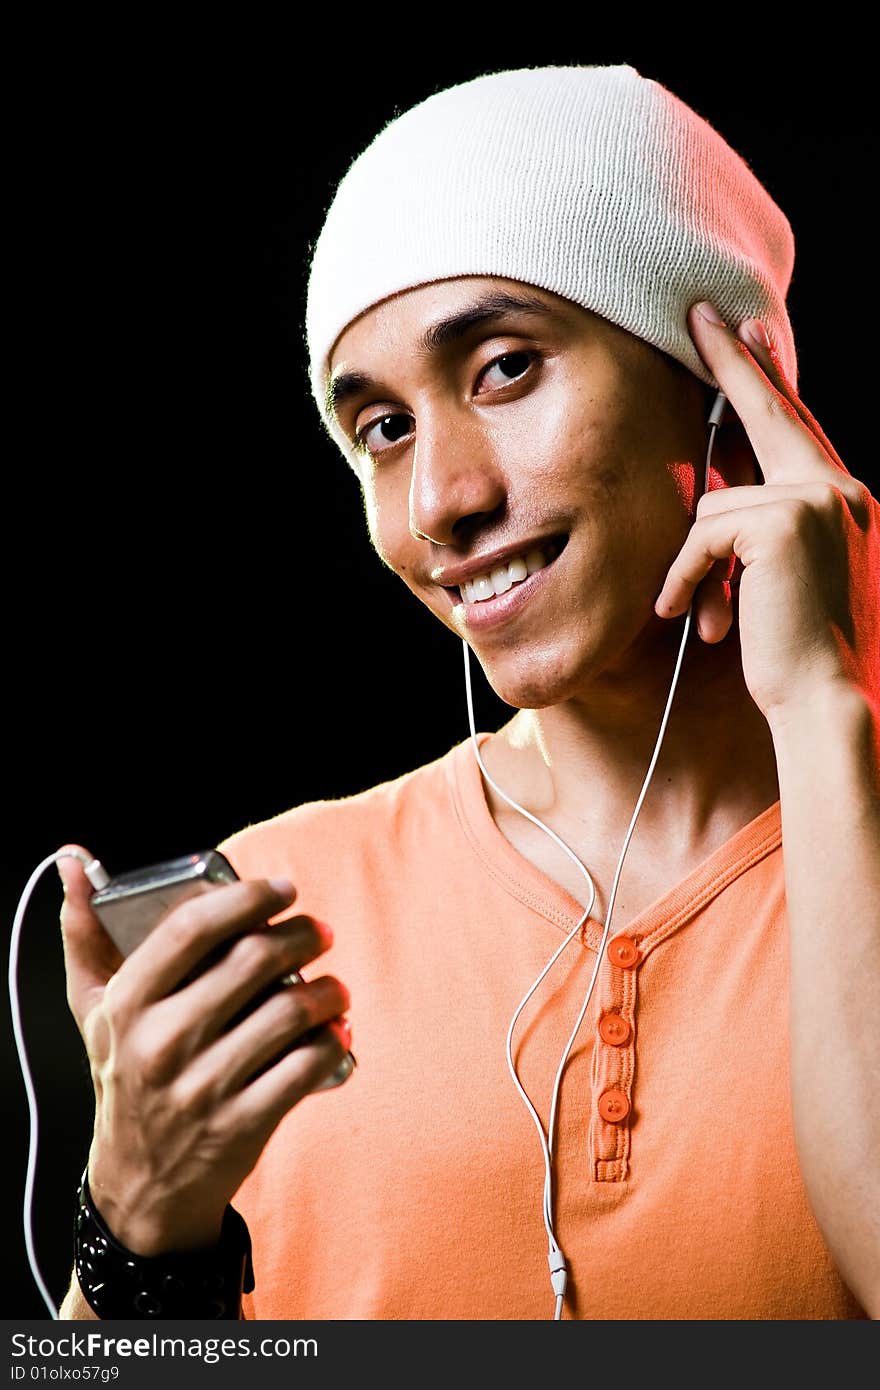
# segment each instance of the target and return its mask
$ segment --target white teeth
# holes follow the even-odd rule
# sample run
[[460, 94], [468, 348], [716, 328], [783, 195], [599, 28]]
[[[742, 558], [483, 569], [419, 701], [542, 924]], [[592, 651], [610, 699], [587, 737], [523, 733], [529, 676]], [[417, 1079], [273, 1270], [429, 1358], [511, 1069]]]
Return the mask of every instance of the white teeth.
[[510, 578], [512, 582], [518, 582], [526, 578], [529, 573], [525, 559], [518, 557], [510, 563], [508, 567]]
[[473, 583], [474, 595], [476, 599], [481, 600], [489, 599], [494, 596], [495, 591], [490, 577], [478, 577]]
[[466, 603], [484, 601], [506, 592], [515, 584], [519, 583], [549, 563], [546, 552], [537, 547], [532, 549], [523, 556], [516, 557], [508, 564], [497, 566], [491, 572], [461, 584], [461, 593]]

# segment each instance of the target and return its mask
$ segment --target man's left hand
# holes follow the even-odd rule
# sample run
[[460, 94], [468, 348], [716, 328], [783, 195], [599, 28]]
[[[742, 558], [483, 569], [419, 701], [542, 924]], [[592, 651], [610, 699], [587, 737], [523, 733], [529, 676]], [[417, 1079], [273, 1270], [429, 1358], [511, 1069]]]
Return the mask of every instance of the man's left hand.
[[694, 613], [702, 640], [718, 643], [727, 635], [733, 618], [729, 575], [740, 561], [739, 624], [743, 671], [749, 692], [768, 720], [807, 701], [819, 688], [841, 680], [858, 688], [880, 708], [880, 505], [867, 486], [851, 475], [785, 376], [773, 347], [764, 345], [767, 334], [757, 319], [743, 320], [736, 334], [723, 323], [707, 320], [694, 305], [687, 314], [692, 340], [743, 426], [765, 482], [757, 485], [718, 488], [700, 496], [693, 526], [670, 569], [654, 608], [659, 617], [672, 618], [685, 612], [696, 594]]

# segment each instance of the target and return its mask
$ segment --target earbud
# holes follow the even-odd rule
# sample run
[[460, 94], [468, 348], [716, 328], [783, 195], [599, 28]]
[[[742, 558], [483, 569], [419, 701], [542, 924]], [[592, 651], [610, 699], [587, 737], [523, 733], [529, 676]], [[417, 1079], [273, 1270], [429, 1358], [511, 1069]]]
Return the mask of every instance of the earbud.
[[707, 423], [711, 426], [718, 426], [720, 425], [727, 399], [723, 392], [719, 391], [716, 396]]

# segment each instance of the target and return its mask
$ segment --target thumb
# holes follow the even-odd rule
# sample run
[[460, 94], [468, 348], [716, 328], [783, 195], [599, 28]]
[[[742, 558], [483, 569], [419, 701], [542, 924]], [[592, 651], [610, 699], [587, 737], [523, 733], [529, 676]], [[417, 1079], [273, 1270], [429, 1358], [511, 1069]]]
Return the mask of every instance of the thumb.
[[90, 860], [94, 857], [80, 845], [69, 844], [57, 851], [56, 867], [64, 889], [64, 900], [61, 912], [61, 926], [69, 1005], [80, 1030], [87, 1015], [99, 1000], [108, 981], [124, 959], [90, 907], [92, 887], [86, 875], [79, 854]]

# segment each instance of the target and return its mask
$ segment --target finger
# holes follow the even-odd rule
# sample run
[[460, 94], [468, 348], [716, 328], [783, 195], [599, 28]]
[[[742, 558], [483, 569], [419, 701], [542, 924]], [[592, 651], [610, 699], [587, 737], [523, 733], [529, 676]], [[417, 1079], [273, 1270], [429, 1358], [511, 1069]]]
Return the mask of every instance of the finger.
[[760, 319], [752, 317], [745, 320], [738, 326], [737, 335], [749, 349], [776, 390], [787, 399], [802, 421], [818, 440], [831, 460], [841, 472], [848, 475], [849, 471], [830, 442], [816, 419], [800, 399], [785, 374], [778, 351], [773, 347], [766, 329]]
[[745, 428], [764, 477], [769, 482], [837, 478], [840, 472], [839, 463], [827, 454], [821, 441], [803, 421], [791, 401], [768, 377], [745, 343], [723, 322], [711, 322], [695, 305], [688, 312], [688, 323], [694, 344]]
[[282, 886], [283, 882], [260, 879], [210, 887], [179, 904], [167, 913], [121, 967], [114, 985], [119, 990], [125, 989], [129, 1004], [139, 1006], [166, 997], [199, 967], [205, 965], [210, 954], [238, 935], [260, 926], [294, 899], [296, 891], [292, 885]]
[[863, 486], [849, 474], [846, 478], [838, 476], [836, 482], [803, 481], [798, 483], [747, 485], [714, 489], [701, 495], [697, 502], [696, 519], [744, 507], [761, 506], [776, 500], [795, 499], [811, 501], [820, 512], [835, 507], [834, 494], [843, 501], [857, 520], [864, 514]]
[[345, 1021], [339, 1020], [324, 1027], [313, 1041], [291, 1050], [239, 1091], [229, 1103], [228, 1113], [232, 1124], [246, 1132], [270, 1132], [293, 1106], [328, 1079], [344, 1061], [351, 1043], [351, 1029]]
[[178, 1086], [179, 1097], [188, 1113], [198, 1113], [206, 1106], [212, 1109], [218, 1101], [235, 1093], [281, 1055], [295, 1047], [304, 1048], [317, 1039], [310, 1036], [314, 1030], [343, 1015], [350, 1005], [350, 996], [344, 985], [334, 977], [324, 976], [310, 982], [278, 987], [260, 1006], [193, 1059]]
[[733, 562], [728, 558], [716, 561], [705, 578], [699, 585], [694, 596], [694, 612], [698, 634], [703, 641], [716, 644], [725, 638], [732, 624], [732, 608], [730, 576]]
[[[717, 560], [739, 559], [745, 569], [786, 535], [795, 515], [800, 525], [801, 509], [795, 514], [789, 501], [780, 498], [781, 487], [761, 488], [764, 497], [773, 494], [763, 505], [719, 510], [713, 515], [701, 515], [690, 530], [680, 551], [671, 566], [655, 604], [658, 616], [669, 618], [684, 612], [693, 600], [695, 592]], [[812, 501], [810, 513], [814, 520], [836, 520], [843, 506], [835, 489], [826, 485], [805, 484], [794, 493], [799, 502]]]
[[72, 851], [90, 860], [94, 857], [80, 845], [67, 844], [57, 852], [65, 856], [57, 861], [57, 868], [64, 890], [64, 898], [60, 918], [69, 1007], [81, 1031], [84, 1020], [100, 999], [106, 984], [122, 963], [123, 958], [91, 908], [90, 901], [93, 888], [85, 874], [82, 861], [68, 854]]
[[[314, 960], [332, 945], [333, 937], [330, 928], [307, 915], [298, 915], [268, 927], [247, 933], [231, 944], [220, 959], [196, 979], [176, 992], [165, 1002], [179, 1014], [200, 1045], [217, 1037], [243, 1009], [255, 1006], [260, 994], [279, 985], [281, 979]], [[197, 1020], [195, 1026], [188, 1020]]]
[[654, 606], [659, 617], [670, 618], [684, 612], [693, 601], [696, 590], [719, 560], [728, 566], [728, 580], [733, 567], [731, 562], [738, 553], [737, 546], [744, 517], [738, 508], [711, 516], [702, 516], [692, 527], [681, 550], [670, 568], [663, 586]]

